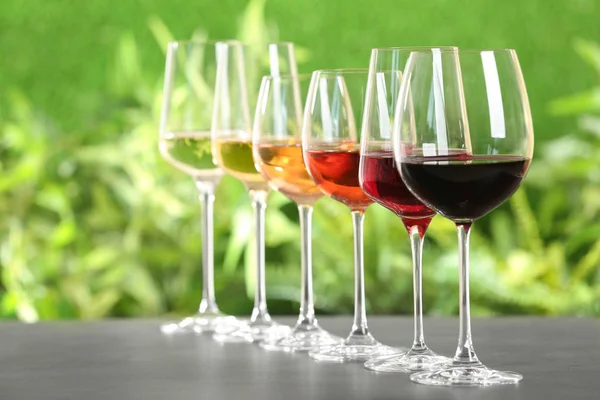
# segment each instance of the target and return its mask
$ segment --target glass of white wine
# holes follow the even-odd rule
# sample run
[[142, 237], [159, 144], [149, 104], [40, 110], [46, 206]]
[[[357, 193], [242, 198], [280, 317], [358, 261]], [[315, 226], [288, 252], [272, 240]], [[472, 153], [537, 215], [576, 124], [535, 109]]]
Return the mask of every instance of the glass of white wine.
[[[281, 337], [289, 333], [290, 328], [273, 321], [267, 309], [265, 271], [265, 215], [269, 186], [266, 180], [256, 167], [253, 158], [252, 127], [249, 99], [257, 99], [255, 92], [247, 93], [251, 77], [252, 62], [248, 62], [247, 68], [241, 68], [245, 63], [247, 48], [228, 46], [223, 44], [218, 51], [219, 60], [215, 96], [214, 112], [212, 120], [212, 152], [217, 165], [227, 173], [241, 181], [247, 189], [251, 199], [255, 217], [255, 261], [256, 281], [254, 306], [250, 319], [236, 329], [222, 328], [218, 329], [213, 336], [219, 342], [259, 342], [276, 337]], [[269, 65], [271, 73], [279, 74], [296, 68], [293, 53], [293, 43], [280, 43], [268, 45], [268, 62], [262, 65]]]
[[219, 327], [235, 326], [239, 323], [234, 317], [225, 315], [220, 312], [215, 299], [214, 282], [213, 237], [213, 219], [214, 191], [223, 174], [222, 170], [213, 163], [211, 151], [211, 132], [217, 65], [217, 50], [220, 44], [234, 48], [241, 48], [241, 43], [234, 41], [225, 42], [169, 42], [166, 61], [163, 100], [159, 134], [159, 145], [160, 153], [165, 160], [191, 177], [197, 187], [202, 208], [202, 298], [197, 313], [180, 321], [168, 322], [160, 327], [164, 334], [213, 332]]

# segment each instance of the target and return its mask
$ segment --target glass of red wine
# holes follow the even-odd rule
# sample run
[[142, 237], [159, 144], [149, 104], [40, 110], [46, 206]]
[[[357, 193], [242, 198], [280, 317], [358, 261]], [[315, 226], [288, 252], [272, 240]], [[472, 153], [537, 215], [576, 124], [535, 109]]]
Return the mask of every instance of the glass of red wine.
[[392, 135], [395, 159], [402, 178], [409, 190], [427, 206], [456, 224], [459, 243], [459, 334], [458, 347], [452, 363], [435, 371], [416, 372], [410, 379], [421, 384], [452, 386], [482, 386], [517, 383], [523, 378], [519, 373], [491, 370], [480, 362], [475, 353], [471, 334], [469, 292], [469, 232], [474, 221], [482, 217], [503, 203], [518, 189], [528, 170], [532, 158], [534, 141], [529, 103], [522, 74], [515, 51], [510, 49], [452, 50], [439, 49], [434, 51], [416, 51], [411, 54], [405, 67], [396, 110]]
[[394, 213], [401, 219], [409, 234], [413, 261], [414, 338], [412, 346], [408, 351], [396, 354], [373, 358], [364, 364], [367, 369], [382, 372], [397, 372], [408, 373], [435, 369], [451, 362], [449, 358], [438, 355], [428, 348], [425, 342], [423, 326], [422, 295], [422, 247], [425, 234], [435, 212], [426, 206], [407, 189], [399, 174], [393, 154], [392, 139], [392, 120], [398, 97], [403, 68], [412, 51], [417, 49], [435, 51], [435, 48], [425, 48], [406, 47], [402, 48], [392, 48], [372, 49], [361, 136], [360, 185], [364, 192], [373, 200]]
[[355, 275], [354, 308], [354, 322], [349, 336], [341, 343], [312, 350], [309, 354], [312, 358], [323, 361], [340, 362], [363, 362], [375, 356], [391, 353], [395, 350], [379, 343], [370, 333], [367, 324], [365, 300], [363, 253], [363, 228], [364, 212], [373, 201], [361, 189], [359, 183], [360, 141], [360, 126], [368, 73], [368, 69], [342, 69], [340, 70], [320, 70], [313, 73], [305, 106], [302, 140], [302, 147], [305, 164], [311, 177], [324, 194], [346, 205], [352, 213], [354, 236], [354, 271]]

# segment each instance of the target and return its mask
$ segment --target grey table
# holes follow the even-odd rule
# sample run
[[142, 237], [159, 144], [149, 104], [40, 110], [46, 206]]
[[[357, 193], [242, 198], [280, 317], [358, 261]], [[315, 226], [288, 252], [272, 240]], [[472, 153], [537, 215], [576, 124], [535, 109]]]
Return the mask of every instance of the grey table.
[[[484, 388], [445, 388], [424, 386], [410, 382], [407, 375], [379, 374], [364, 370], [360, 364], [335, 364], [317, 363], [305, 355], [267, 352], [252, 344], [218, 345], [209, 336], [189, 337], [164, 337], [158, 331], [159, 321], [125, 320], [98, 322], [63, 322], [28, 325], [4, 322], [0, 327], [0, 400], [47, 400], [97, 400], [264, 399], [328, 399], [425, 399], [490, 400], [503, 399], [551, 400], [600, 399], [600, 320], [584, 319], [496, 318], [473, 320], [476, 349], [480, 358], [491, 367], [518, 371], [526, 377], [519, 385]], [[370, 319], [371, 331], [383, 342], [394, 345], [407, 345], [411, 342], [412, 323], [410, 318], [375, 317]], [[429, 345], [437, 351], [451, 355], [456, 347], [457, 320], [449, 319], [426, 319], [426, 332]], [[345, 334], [351, 323], [350, 317], [321, 318], [321, 324], [335, 333]], [[292, 323], [294, 319], [282, 318], [284, 322]]]

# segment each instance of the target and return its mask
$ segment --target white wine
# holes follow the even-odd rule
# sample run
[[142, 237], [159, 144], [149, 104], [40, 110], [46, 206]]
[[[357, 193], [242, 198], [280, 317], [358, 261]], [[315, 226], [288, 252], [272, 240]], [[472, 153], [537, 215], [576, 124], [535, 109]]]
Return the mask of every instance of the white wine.
[[222, 175], [221, 171], [213, 162], [211, 150], [211, 132], [199, 132], [171, 132], [164, 134], [161, 138], [159, 146], [162, 156], [172, 165], [186, 173], [198, 178], [207, 177], [218, 177]]

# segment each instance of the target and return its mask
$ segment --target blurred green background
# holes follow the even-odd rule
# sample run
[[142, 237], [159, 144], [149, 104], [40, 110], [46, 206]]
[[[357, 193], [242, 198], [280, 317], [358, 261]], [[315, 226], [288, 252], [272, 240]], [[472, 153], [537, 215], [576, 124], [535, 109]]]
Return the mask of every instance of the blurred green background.
[[[212, 39], [236, 37], [259, 46], [278, 39], [296, 42], [301, 72], [327, 67], [366, 67], [371, 47], [439, 44], [475, 47], [511, 47], [517, 50], [527, 85], [535, 124], [536, 150], [533, 165], [523, 187], [503, 206], [477, 223], [472, 235], [472, 307], [475, 314], [600, 315], [600, 46], [600, 3], [594, 0], [506, 0], [500, 3], [472, 0], [289, 1], [285, 0], [184, 0], [3, 0], [0, 7], [0, 316], [25, 320], [190, 314], [197, 307], [201, 290], [199, 206], [192, 181], [159, 158], [156, 144], [166, 40], [206, 36]], [[218, 189], [215, 215], [217, 298], [224, 312], [246, 315], [252, 307], [253, 279], [248, 247], [251, 237], [252, 214], [248, 197], [240, 183], [226, 176]], [[409, 242], [402, 224], [388, 211], [374, 204], [367, 212], [365, 226], [366, 280], [369, 313], [412, 313], [412, 286]], [[352, 233], [350, 215], [344, 207], [327, 198], [317, 203], [314, 219], [314, 270], [317, 307], [323, 313], [346, 313], [352, 310]], [[297, 313], [299, 293], [299, 230], [295, 206], [276, 193], [271, 195], [267, 216], [267, 269], [268, 292], [271, 313]], [[436, 316], [457, 313], [457, 246], [453, 225], [436, 217], [427, 235], [424, 259], [425, 312]]]

